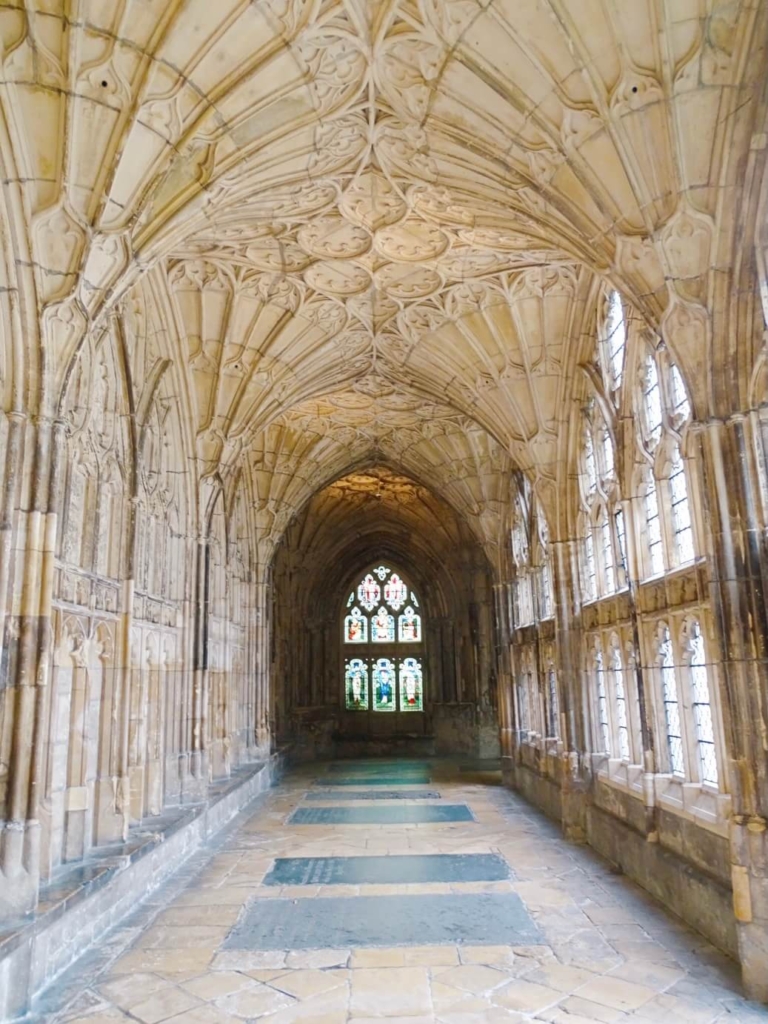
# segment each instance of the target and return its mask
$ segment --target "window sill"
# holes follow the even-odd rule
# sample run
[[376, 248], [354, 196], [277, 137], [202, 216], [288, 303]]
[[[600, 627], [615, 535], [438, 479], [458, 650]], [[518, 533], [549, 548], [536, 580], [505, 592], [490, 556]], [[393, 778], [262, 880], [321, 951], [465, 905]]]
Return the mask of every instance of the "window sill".
[[715, 790], [710, 786], [695, 782], [687, 782], [680, 778], [668, 775], [655, 775], [655, 789], [658, 806], [665, 810], [683, 817], [708, 830], [723, 836], [728, 836], [728, 822], [731, 811], [731, 795]]
[[603, 755], [592, 755], [593, 769], [598, 779], [610, 785], [642, 800], [645, 792], [644, 779], [644, 771], [642, 765], [634, 765], [621, 759], [607, 757]]
[[704, 784], [688, 782], [670, 775], [645, 773], [641, 765], [632, 765], [618, 759], [612, 759], [600, 754], [592, 754], [592, 766], [596, 777], [601, 783], [629, 794], [644, 802], [646, 806], [657, 806], [667, 812], [691, 821], [701, 827], [722, 836], [727, 836], [731, 805], [731, 797]]

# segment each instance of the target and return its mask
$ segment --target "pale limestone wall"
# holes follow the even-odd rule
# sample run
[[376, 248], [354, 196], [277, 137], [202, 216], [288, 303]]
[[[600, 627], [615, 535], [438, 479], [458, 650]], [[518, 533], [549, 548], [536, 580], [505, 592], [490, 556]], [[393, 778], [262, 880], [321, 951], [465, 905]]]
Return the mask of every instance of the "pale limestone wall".
[[[302, 0], [86, 4], [76, 18], [62, 0], [0, 9], [0, 821], [0, 906], [5, 917], [34, 906], [40, 879], [172, 803], [203, 798], [209, 782], [265, 751], [276, 734], [317, 734], [306, 749], [328, 750], [330, 719], [301, 711], [301, 687], [312, 687], [310, 710], [337, 701], [337, 662], [322, 613], [311, 623], [312, 679], [290, 664], [291, 612], [276, 550], [319, 494], [317, 551], [340, 562], [377, 556], [383, 537], [430, 581], [447, 574], [460, 597], [435, 611], [439, 685], [472, 713], [484, 750], [496, 714], [508, 772], [576, 836], [633, 836], [696, 868], [716, 836], [718, 884], [730, 863], [739, 954], [753, 992], [768, 999], [763, 967], [768, 951], [768, 777], [763, 740], [768, 711], [765, 549], [768, 528], [767, 379], [768, 126], [765, 77], [768, 12], [761, 2], [547, 2], [305, 5]], [[664, 760], [657, 640], [668, 628], [683, 687], [693, 619], [705, 637], [719, 771], [717, 788], [700, 785], [695, 760], [673, 779]], [[626, 588], [585, 601], [582, 541], [608, 504], [625, 512], [628, 573]], [[410, 519], [392, 506], [352, 536], [342, 510], [356, 503], [342, 482], [376, 466], [407, 479], [420, 498]], [[594, 671], [596, 650], [623, 652], [631, 756], [604, 757]], [[689, 410], [650, 444], [637, 406], [643, 351], [681, 376]], [[694, 561], [674, 559], [668, 482], [677, 445], [684, 465], [696, 537]], [[622, 294], [629, 338], [624, 388], [611, 387], [600, 348], [611, 290]], [[607, 426], [616, 461], [596, 500], [584, 495], [584, 415]], [[649, 534], [643, 510], [651, 470], [659, 479], [665, 571], [648, 580]]]

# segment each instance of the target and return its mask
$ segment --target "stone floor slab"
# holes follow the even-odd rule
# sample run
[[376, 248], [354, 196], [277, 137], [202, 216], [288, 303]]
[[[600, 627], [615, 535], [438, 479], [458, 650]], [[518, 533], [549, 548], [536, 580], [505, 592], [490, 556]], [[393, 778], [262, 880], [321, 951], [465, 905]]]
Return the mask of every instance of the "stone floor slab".
[[342, 790], [330, 788], [322, 790], [314, 790], [307, 793], [303, 799], [311, 801], [346, 800], [360, 800], [364, 801], [375, 800], [438, 800], [442, 798], [440, 792], [433, 790], [425, 790], [421, 791], [408, 789], [394, 790]]
[[493, 854], [429, 854], [423, 855], [371, 856], [300, 858], [278, 858], [273, 868], [262, 881], [267, 886], [302, 885], [378, 884], [493, 881], [511, 878], [510, 866], [500, 856]]
[[312, 808], [298, 807], [288, 819], [289, 825], [377, 825], [420, 824], [474, 821], [473, 816], [467, 804], [449, 805], [434, 805], [423, 804], [419, 805], [357, 807], [337, 807], [333, 806]]
[[333, 947], [452, 945], [464, 943], [502, 945], [537, 943], [542, 937], [516, 894], [469, 894], [465, 895], [429, 895], [335, 898], [305, 900], [261, 899], [253, 903], [225, 941], [225, 950], [282, 950]]
[[[400, 786], [428, 784], [431, 780], [431, 775], [427, 772], [414, 772], [412, 773], [395, 775], [395, 774], [380, 775], [376, 774], [366, 775], [333, 775], [332, 780], [334, 786], [354, 786], [358, 787], [373, 786]], [[329, 780], [327, 778], [317, 780], [315, 785], [327, 786]]]

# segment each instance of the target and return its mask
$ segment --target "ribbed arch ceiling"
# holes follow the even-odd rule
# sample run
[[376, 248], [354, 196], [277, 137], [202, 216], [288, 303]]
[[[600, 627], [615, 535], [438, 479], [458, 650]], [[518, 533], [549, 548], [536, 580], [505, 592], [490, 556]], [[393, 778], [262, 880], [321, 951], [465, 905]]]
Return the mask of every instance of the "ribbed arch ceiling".
[[[515, 464], [555, 481], [573, 368], [593, 320], [596, 273], [613, 279], [653, 327], [669, 326], [670, 347], [702, 350], [712, 335], [712, 284], [721, 230], [721, 186], [747, 144], [742, 103], [758, 62], [744, 59], [764, 29], [757, 0], [204, 0], [30, 0], [22, 6], [0, 6], [5, 179], [20, 183], [49, 377], [28, 389], [55, 410], [70, 361], [86, 335], [125, 298], [153, 305], [171, 357], [188, 375], [188, 409], [200, 471], [210, 475], [300, 427], [314, 439], [305, 457], [338, 469], [381, 454], [444, 487], [446, 455], [429, 430], [448, 419], [484, 449], [498, 445]], [[407, 410], [376, 446], [365, 423], [371, 407], [352, 398], [370, 379], [391, 405], [397, 397]]]

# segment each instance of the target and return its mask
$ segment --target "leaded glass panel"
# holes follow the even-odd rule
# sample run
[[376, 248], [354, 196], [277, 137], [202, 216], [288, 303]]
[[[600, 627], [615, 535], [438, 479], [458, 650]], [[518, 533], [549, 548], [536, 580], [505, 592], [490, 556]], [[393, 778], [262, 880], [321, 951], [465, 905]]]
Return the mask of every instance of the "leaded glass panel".
[[400, 711], [423, 711], [422, 681], [422, 670], [420, 661], [412, 657], [404, 659], [400, 665], [399, 671]]
[[371, 621], [371, 640], [375, 643], [380, 643], [393, 642], [395, 639], [395, 621], [394, 616], [390, 614], [384, 606], [381, 606], [376, 614]]
[[412, 607], [408, 606], [398, 620], [398, 638], [400, 642], [418, 642], [422, 640], [421, 631], [421, 616], [416, 613]]
[[393, 573], [387, 582], [384, 588], [384, 594], [387, 604], [395, 611], [399, 611], [408, 599], [408, 589], [404, 582], [397, 574]]
[[370, 612], [374, 609], [379, 602], [381, 597], [381, 588], [374, 578], [372, 574], [368, 573], [358, 587], [357, 593], [359, 602], [363, 608]]
[[606, 348], [610, 374], [612, 378], [613, 387], [618, 389], [622, 381], [626, 343], [626, 325], [622, 300], [618, 291], [613, 290], [609, 296], [605, 330], [606, 328]]
[[718, 786], [718, 771], [712, 711], [711, 707], [708, 676], [703, 639], [698, 623], [695, 623], [691, 631], [690, 650], [691, 694], [702, 782], [714, 786]]
[[395, 701], [395, 668], [393, 662], [387, 658], [380, 658], [376, 660], [373, 672], [374, 700], [374, 710], [383, 712], [394, 711], [396, 706]]
[[616, 711], [616, 719], [619, 757], [628, 762], [630, 758], [630, 747], [626, 695], [624, 683], [624, 671], [621, 654], [619, 647], [614, 647], [611, 656], [611, 671], [613, 679], [614, 696]]
[[647, 540], [651, 575], [655, 575], [664, 571], [664, 558], [662, 537], [656, 485], [653, 473], [649, 469], [645, 496], [646, 516]]
[[601, 651], [597, 651], [595, 655], [595, 672], [598, 707], [598, 721], [600, 732], [600, 739], [603, 745], [602, 750], [607, 753], [611, 753], [610, 732], [608, 713], [608, 705], [605, 681], [604, 659]]
[[366, 643], [368, 638], [367, 633], [368, 620], [362, 614], [359, 608], [355, 607], [345, 620], [345, 643]]
[[346, 661], [345, 688], [347, 710], [356, 711], [364, 711], [369, 709], [369, 681], [368, 668], [365, 661], [357, 658]]
[[694, 556], [693, 534], [684, 463], [678, 446], [673, 451], [671, 470], [669, 478], [670, 494], [673, 528], [677, 561], [682, 563], [692, 560]]
[[672, 647], [669, 631], [665, 630], [659, 649], [659, 655], [663, 701], [665, 713], [668, 753], [671, 772], [676, 775], [684, 776], [685, 772], [681, 722], [680, 717], [677, 684]]

